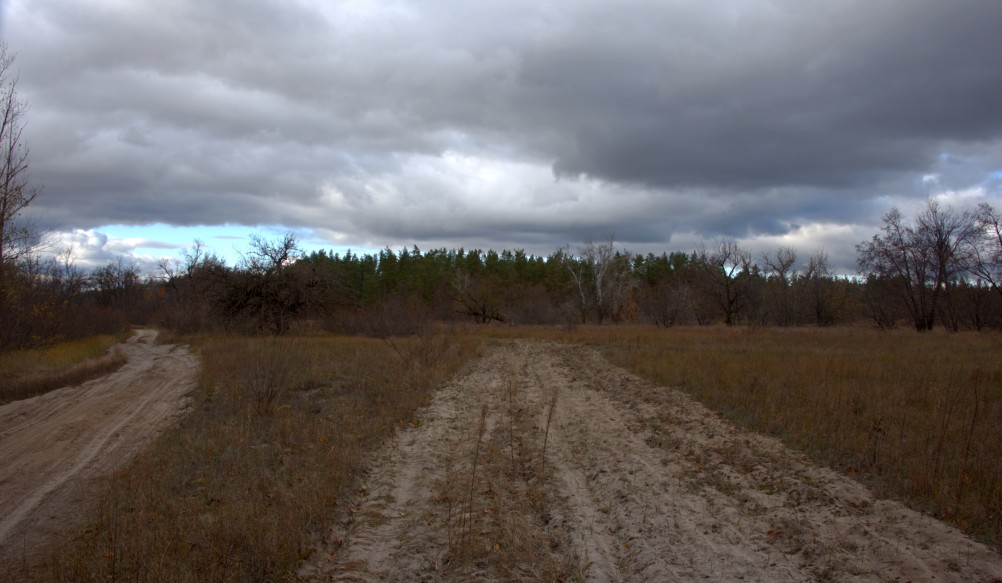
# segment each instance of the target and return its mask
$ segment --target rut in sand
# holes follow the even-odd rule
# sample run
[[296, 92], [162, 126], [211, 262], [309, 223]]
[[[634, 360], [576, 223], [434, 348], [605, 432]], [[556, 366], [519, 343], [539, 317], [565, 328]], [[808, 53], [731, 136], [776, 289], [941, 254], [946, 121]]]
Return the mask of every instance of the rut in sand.
[[121, 348], [127, 356], [127, 363], [118, 371], [75, 387], [68, 387], [0, 407], [0, 560], [22, 559], [48, 544], [54, 544], [72, 528], [85, 522], [88, 511], [99, 497], [98, 479], [107, 476], [127, 462], [185, 409], [186, 395], [195, 386], [196, 358], [180, 346], [154, 344], [155, 330], [140, 330]]
[[678, 391], [649, 384], [613, 366], [585, 347], [516, 340], [493, 348], [454, 383], [442, 389], [411, 426], [399, 431], [379, 453], [355, 505], [333, 529], [326, 544], [299, 574], [309, 581], [612, 581], [655, 582], [679, 580], [752, 581], [1002, 581], [1002, 557], [954, 529], [893, 502], [876, 500], [862, 485], [810, 462], [773, 439], [742, 431]]

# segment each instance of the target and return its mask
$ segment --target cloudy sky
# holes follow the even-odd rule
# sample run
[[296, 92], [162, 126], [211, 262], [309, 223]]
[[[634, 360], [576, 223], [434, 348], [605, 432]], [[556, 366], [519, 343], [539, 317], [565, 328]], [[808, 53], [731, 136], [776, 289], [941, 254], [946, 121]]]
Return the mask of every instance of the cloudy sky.
[[242, 246], [249, 231], [277, 234], [292, 229], [308, 247], [374, 249], [390, 246], [523, 248], [537, 254], [614, 234], [620, 246], [636, 251], [671, 251], [731, 237], [756, 250], [792, 245], [804, 257], [821, 246], [846, 270], [854, 264], [854, 245], [876, 232], [881, 215], [894, 204], [909, 214], [932, 195], [958, 208], [1002, 201], [1002, 6], [998, 0], [344, 0], [0, 0], [2, 37], [17, 56], [21, 93], [30, 103], [28, 127], [33, 179], [44, 188], [31, 214], [85, 264], [124, 254], [147, 259], [172, 255], [197, 236], [225, 255]]

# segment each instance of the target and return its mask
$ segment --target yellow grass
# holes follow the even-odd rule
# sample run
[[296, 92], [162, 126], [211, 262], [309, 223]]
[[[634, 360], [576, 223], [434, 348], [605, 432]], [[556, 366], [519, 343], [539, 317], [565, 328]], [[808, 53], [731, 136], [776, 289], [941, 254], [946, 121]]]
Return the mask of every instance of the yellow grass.
[[124, 340], [123, 335], [100, 335], [59, 344], [46, 348], [0, 353], [0, 403], [26, 398], [65, 386], [79, 384], [115, 370], [124, 364], [125, 358], [110, 348]]
[[878, 495], [899, 499], [915, 508], [950, 522], [985, 542], [1002, 547], [1002, 335], [995, 333], [924, 333], [845, 328], [819, 329], [730, 328], [721, 327], [658, 329], [651, 327], [608, 327], [491, 329], [488, 334], [496, 336], [516, 335], [595, 344], [610, 360], [660, 385], [679, 388], [748, 429], [774, 435], [820, 462], [870, 485]]
[[430, 337], [387, 340], [323, 337], [278, 339], [217, 337], [198, 342], [204, 365], [190, 414], [111, 480], [99, 516], [69, 544], [15, 575], [35, 580], [222, 581], [270, 581], [294, 579], [295, 569], [327, 532], [338, 511], [351, 496], [367, 463], [367, 454], [399, 424], [414, 420], [416, 409], [427, 403], [433, 390], [476, 352], [478, 343], [465, 338]]

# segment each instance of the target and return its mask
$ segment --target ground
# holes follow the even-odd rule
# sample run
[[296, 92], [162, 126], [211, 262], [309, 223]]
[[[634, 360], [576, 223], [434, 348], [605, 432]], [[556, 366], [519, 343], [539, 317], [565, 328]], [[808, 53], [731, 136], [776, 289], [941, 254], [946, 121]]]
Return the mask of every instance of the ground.
[[744, 432], [675, 389], [653, 386], [613, 366], [585, 347], [517, 340], [494, 349], [438, 394], [431, 405], [380, 452], [355, 505], [331, 531], [328, 541], [299, 573], [304, 579], [322, 581], [507, 581], [514, 580], [653, 581], [1002, 581], [1002, 556], [954, 529], [892, 501], [878, 500], [852, 478], [818, 467], [772, 438]]
[[[745, 432], [675, 389], [652, 385], [612, 365], [587, 347], [521, 340], [496, 343], [436, 395], [432, 402], [379, 449], [357, 494], [297, 575], [307, 581], [801, 581], [1002, 581], [1002, 556], [938, 521], [886, 500], [879, 500], [852, 478], [817, 466], [772, 438]], [[100, 495], [98, 480], [126, 461], [185, 410], [185, 395], [194, 387], [197, 361], [181, 347], [152, 344], [153, 332], [143, 331], [127, 345], [129, 361], [120, 371], [91, 382], [0, 407], [0, 559], [18, 559], [47, 544], [86, 518], [87, 503]]]
[[179, 346], [154, 344], [155, 330], [140, 330], [122, 347], [129, 361], [119, 371], [76, 387], [68, 387], [0, 407], [0, 559], [17, 560], [31, 555], [62, 533], [85, 522], [96, 498], [102, 493], [101, 481], [128, 460], [184, 411], [187, 395], [195, 386], [196, 358]]

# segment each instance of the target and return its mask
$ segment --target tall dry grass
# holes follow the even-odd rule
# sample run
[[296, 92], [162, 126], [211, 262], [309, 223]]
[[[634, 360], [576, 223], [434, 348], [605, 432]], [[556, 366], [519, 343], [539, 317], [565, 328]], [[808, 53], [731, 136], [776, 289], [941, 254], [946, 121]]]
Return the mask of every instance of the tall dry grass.
[[413, 419], [417, 408], [427, 403], [433, 390], [477, 351], [478, 343], [467, 338], [441, 336], [385, 340], [323, 337], [281, 339], [217, 337], [199, 342], [203, 365], [191, 412], [177, 427], [164, 433], [154, 444], [111, 480], [99, 517], [72, 541], [17, 576], [43, 581], [264, 581], [293, 579], [296, 568], [332, 524], [339, 507], [350, 495], [366, 465], [367, 454], [398, 424]]
[[822, 463], [867, 483], [878, 495], [899, 499], [914, 507], [957, 526], [981, 540], [1002, 549], [1002, 336], [997, 333], [924, 333], [847, 328], [817, 329], [733, 328], [716, 327], [659, 329], [651, 327], [581, 327], [573, 330], [554, 328], [494, 328], [488, 333], [497, 336], [524, 336], [594, 344], [612, 361], [660, 385], [679, 388], [750, 430], [771, 434]]
[[63, 387], [82, 383], [119, 369], [126, 361], [125, 356], [112, 348], [123, 341], [126, 335], [118, 335], [99, 335], [43, 348], [0, 353], [0, 404], [31, 397]]
[[[498, 371], [500, 390], [488, 392], [477, 416], [471, 418], [466, 439], [446, 461], [444, 474], [436, 486], [435, 500], [443, 506], [448, 552], [441, 569], [443, 580], [475, 580], [571, 582], [584, 580], [565, 534], [554, 522], [554, 503], [559, 495], [553, 468], [545, 462], [545, 435], [536, 424], [537, 412], [525, 390], [521, 371], [517, 369]], [[550, 392], [549, 407], [551, 412], [546, 431], [551, 421], [556, 392]]]

